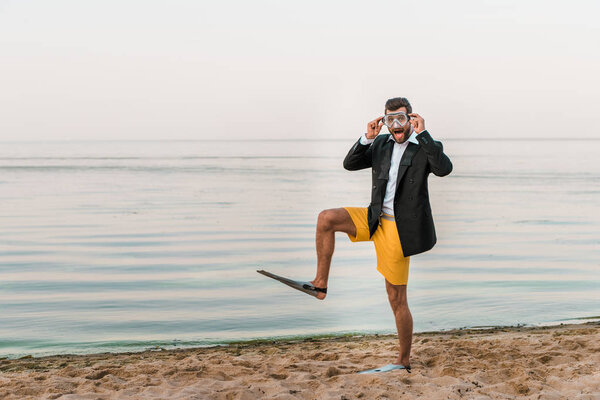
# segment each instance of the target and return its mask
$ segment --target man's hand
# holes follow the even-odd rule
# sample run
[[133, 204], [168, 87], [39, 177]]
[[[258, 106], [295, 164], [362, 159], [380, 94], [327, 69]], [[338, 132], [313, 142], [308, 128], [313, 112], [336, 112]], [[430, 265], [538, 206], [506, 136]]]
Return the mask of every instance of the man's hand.
[[379, 134], [383, 124], [382, 119], [383, 121], [384, 116], [382, 116], [368, 123], [367, 127], [367, 131], [366, 135], [367, 139], [373, 139]]
[[425, 124], [424, 120], [419, 114], [415, 113], [412, 113], [408, 115], [411, 117], [410, 122], [412, 124], [413, 128], [417, 134], [418, 134], [425, 130]]

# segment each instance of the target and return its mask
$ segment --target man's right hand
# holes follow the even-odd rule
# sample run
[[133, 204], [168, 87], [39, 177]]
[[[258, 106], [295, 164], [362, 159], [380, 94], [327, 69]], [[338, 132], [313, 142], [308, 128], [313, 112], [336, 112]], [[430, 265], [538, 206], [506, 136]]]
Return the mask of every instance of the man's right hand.
[[384, 117], [385, 116], [382, 116], [368, 123], [367, 128], [366, 138], [369, 139], [373, 139], [378, 135], [380, 131], [383, 126], [383, 122], [382, 121]]

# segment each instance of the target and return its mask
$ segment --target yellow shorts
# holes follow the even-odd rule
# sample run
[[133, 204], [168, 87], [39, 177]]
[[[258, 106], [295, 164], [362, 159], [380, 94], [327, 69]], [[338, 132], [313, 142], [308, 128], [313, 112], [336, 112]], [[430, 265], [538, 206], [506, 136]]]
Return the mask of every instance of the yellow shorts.
[[410, 257], [404, 257], [394, 217], [384, 213], [380, 220], [380, 224], [373, 236], [369, 238], [370, 234], [368, 224], [368, 209], [357, 207], [343, 207], [349, 213], [356, 228], [356, 237], [349, 235], [348, 236], [352, 242], [369, 241], [373, 241], [376, 250], [377, 258], [377, 270], [391, 283], [395, 285], [406, 285], [408, 280], [409, 265]]

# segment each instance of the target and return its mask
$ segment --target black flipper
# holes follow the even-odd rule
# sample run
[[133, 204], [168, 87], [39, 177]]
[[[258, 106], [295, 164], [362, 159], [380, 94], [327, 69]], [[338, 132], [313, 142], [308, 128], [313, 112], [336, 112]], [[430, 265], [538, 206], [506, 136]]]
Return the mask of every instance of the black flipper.
[[318, 292], [327, 293], [327, 288], [319, 288], [314, 286], [309, 282], [298, 281], [292, 280], [288, 278], [282, 277], [263, 270], [257, 270], [257, 272], [261, 274], [276, 280], [289, 286], [295, 289], [303, 292], [312, 296], [317, 297]]

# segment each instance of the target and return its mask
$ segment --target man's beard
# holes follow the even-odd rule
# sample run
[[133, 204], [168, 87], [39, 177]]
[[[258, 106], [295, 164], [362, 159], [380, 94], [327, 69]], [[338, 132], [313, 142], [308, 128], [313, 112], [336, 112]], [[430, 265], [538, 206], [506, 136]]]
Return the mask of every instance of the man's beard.
[[410, 133], [410, 128], [401, 128], [403, 129], [393, 130], [389, 130], [392, 135], [395, 141], [401, 143], [403, 142], [409, 137]]

